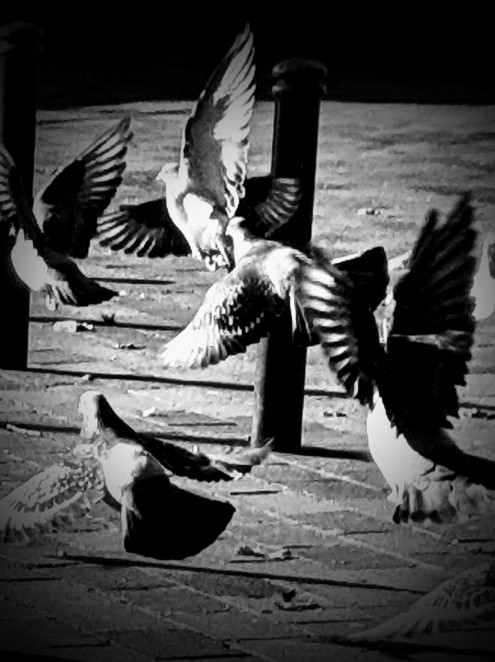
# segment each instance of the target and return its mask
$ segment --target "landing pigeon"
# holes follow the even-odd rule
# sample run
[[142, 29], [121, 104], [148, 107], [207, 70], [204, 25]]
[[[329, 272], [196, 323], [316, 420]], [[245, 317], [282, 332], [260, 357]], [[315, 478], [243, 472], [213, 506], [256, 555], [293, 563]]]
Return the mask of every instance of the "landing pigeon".
[[[165, 208], [153, 209], [149, 219], [151, 233], [144, 242], [151, 244], [161, 240], [161, 251], [168, 250], [169, 218], [182, 234], [190, 247], [192, 256], [205, 262], [209, 268], [232, 265], [224, 235], [229, 219], [233, 217], [245, 192], [244, 186], [246, 175], [250, 126], [255, 100], [255, 86], [254, 41], [250, 26], [246, 24], [207, 82], [184, 127], [178, 163], [166, 163], [155, 178], [165, 185], [166, 214], [161, 214]], [[141, 233], [135, 222], [144, 219], [140, 209], [128, 208], [126, 216], [113, 216], [113, 222], [122, 228], [122, 233], [132, 238], [131, 243], [138, 241]], [[155, 222], [161, 216], [159, 227], [163, 232], [157, 232]]]
[[4, 146], [0, 145], [0, 223], [8, 225], [15, 239], [11, 254], [12, 264], [17, 275], [31, 291], [46, 293], [47, 307], [52, 311], [59, 303], [77, 306], [85, 306], [109, 300], [118, 293], [86, 277], [72, 259], [53, 250], [49, 245], [45, 236], [38, 226], [28, 201], [20, 175], [10, 155]]
[[337, 376], [350, 395], [369, 408], [367, 427], [370, 452], [392, 489], [391, 498], [396, 505], [393, 521], [424, 520], [447, 522], [488, 506], [488, 494], [484, 488], [493, 489], [495, 485], [495, 462], [462, 451], [446, 431], [453, 426], [448, 417], [458, 417], [459, 404], [456, 386], [464, 384], [475, 325], [469, 293], [472, 285], [475, 263], [472, 252], [476, 236], [473, 211], [469, 195], [464, 195], [442, 224], [436, 211], [430, 211], [411, 254], [407, 271], [394, 288], [395, 305], [392, 322], [386, 333], [386, 344], [380, 344], [375, 316], [345, 273], [331, 274], [315, 265], [304, 266], [298, 273], [297, 294], [307, 318]]
[[[82, 415], [81, 440], [74, 448], [70, 458], [35, 475], [0, 501], [0, 537], [4, 542], [15, 538], [30, 539], [35, 533], [53, 525], [58, 520], [71, 519], [74, 510], [88, 510], [96, 500], [102, 498], [111, 507], [121, 511], [123, 545], [127, 551], [162, 559], [179, 559], [196, 554], [214, 542], [228, 524], [235, 510], [232, 504], [179, 488], [171, 483], [169, 475], [174, 474], [206, 482], [237, 479], [265, 460], [272, 448], [269, 442], [264, 447], [217, 456], [187, 450], [148, 435], [140, 435], [117, 416], [101, 392], [89, 391], [80, 396], [79, 411]], [[87, 495], [96, 490], [96, 499], [90, 499]]]
[[[273, 240], [256, 237], [250, 229], [248, 221], [236, 216], [229, 224], [226, 235], [232, 238], [235, 268], [210, 287], [197, 313], [185, 329], [166, 345], [158, 357], [163, 367], [202, 368], [215, 364], [233, 355], [245, 352], [248, 346], [257, 342], [271, 331], [283, 313], [290, 309], [294, 341], [302, 345], [311, 345], [314, 341], [312, 333], [302, 312], [295, 290], [295, 275], [302, 265], [316, 262], [331, 270], [336, 269], [324, 251], [315, 247], [308, 247], [303, 251]], [[366, 280], [367, 275], [372, 281], [377, 264], [379, 272], [382, 266], [384, 253], [375, 249], [371, 255], [341, 263], [340, 269], [355, 272], [354, 277]]]
[[[141, 436], [117, 416], [101, 393], [89, 391], [81, 396], [79, 410], [83, 418], [81, 437], [89, 442], [81, 444], [76, 450], [78, 457], [94, 457], [100, 462], [107, 490], [113, 502], [120, 507], [123, 545], [126, 551], [161, 559], [180, 559], [197, 554], [214, 542], [230, 522], [236, 509], [229, 503], [201, 495], [178, 487], [172, 484], [162, 461], [167, 458], [166, 448], [161, 448], [158, 440]], [[157, 448], [160, 460], [152, 453]]]

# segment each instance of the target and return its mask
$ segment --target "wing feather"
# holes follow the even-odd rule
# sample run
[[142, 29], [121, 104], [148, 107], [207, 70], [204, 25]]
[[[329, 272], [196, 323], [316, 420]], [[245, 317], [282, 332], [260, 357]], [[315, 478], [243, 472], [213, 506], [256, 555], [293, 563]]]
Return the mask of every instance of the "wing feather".
[[223, 279], [213, 284], [207, 292], [203, 302], [193, 319], [182, 332], [167, 344], [159, 356], [162, 365], [169, 367], [203, 368], [219, 362], [228, 356], [245, 352], [248, 346], [258, 341], [266, 335], [276, 319], [287, 308], [286, 303], [275, 291], [269, 279], [263, 277], [254, 264], [238, 266]]
[[[183, 235], [170, 218], [164, 197], [136, 205], [122, 205], [119, 210], [107, 213], [98, 219], [98, 232], [100, 244], [113, 250], [122, 250], [128, 254], [133, 253], [140, 257], [164, 257], [171, 254], [179, 256], [190, 255], [190, 247]], [[143, 242], [148, 235], [153, 240], [151, 244], [143, 247]]]
[[132, 137], [130, 129], [130, 117], [126, 116], [119, 123], [108, 130], [68, 165], [59, 169], [43, 189], [37, 193], [34, 203], [34, 212], [51, 248], [59, 252], [76, 257], [87, 257], [89, 242], [96, 232], [97, 219], [109, 205], [122, 181], [128, 144]]
[[182, 139], [179, 177], [195, 190], [208, 191], [216, 206], [230, 218], [234, 215], [240, 200], [244, 195], [244, 182], [246, 175], [249, 130], [254, 107], [255, 79], [253, 34], [247, 24], [244, 31], [239, 34], [231, 48], [218, 65], [201, 94], [185, 126]]
[[383, 399], [387, 412], [399, 429], [415, 424], [420, 420], [425, 427], [451, 427], [448, 416], [458, 417], [459, 404], [456, 386], [464, 384], [470, 358], [475, 324], [472, 314], [473, 304], [470, 294], [476, 263], [472, 254], [475, 244], [474, 215], [469, 196], [465, 194], [442, 224], [436, 210], [429, 213], [411, 254], [408, 271], [398, 282], [394, 290], [395, 306], [387, 347], [392, 397]]

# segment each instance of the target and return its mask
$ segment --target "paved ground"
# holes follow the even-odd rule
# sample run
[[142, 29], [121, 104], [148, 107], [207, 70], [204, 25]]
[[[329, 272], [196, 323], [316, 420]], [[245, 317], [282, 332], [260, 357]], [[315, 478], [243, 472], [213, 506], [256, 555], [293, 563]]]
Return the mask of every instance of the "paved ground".
[[[444, 529], [393, 525], [382, 478], [367, 454], [362, 413], [352, 401], [321, 394], [336, 387], [316, 347], [309, 352], [303, 452], [297, 455], [277, 453], [243, 481], [213, 487], [210, 492], [230, 500], [238, 510], [226, 533], [205, 552], [184, 562], [152, 562], [121, 551], [118, 518], [101, 503], [89, 515], [29, 544], [10, 544], [0, 547], [0, 650], [33, 654], [72, 660], [202, 660], [270, 660], [294, 662], [336, 659], [380, 660], [391, 659], [437, 660], [493, 658], [495, 638], [489, 629], [431, 637], [408, 647], [372, 649], [346, 646], [337, 638], [355, 629], [378, 623], [407, 607], [451, 573], [489, 559], [495, 549], [493, 514], [486, 514], [464, 524]], [[4, 371], [0, 377], [1, 495], [66, 453], [78, 436], [76, 405], [80, 393], [89, 388], [102, 389], [116, 410], [140, 430], [155, 433], [189, 447], [193, 441], [210, 450], [247, 443], [252, 411], [252, 379], [256, 349], [204, 372], [159, 372], [153, 357], [156, 349], [188, 320], [202, 291], [215, 276], [201, 271], [192, 261], [129, 261], [125, 266], [97, 251], [89, 270], [122, 291], [122, 297], [100, 307], [74, 312], [65, 309], [54, 315], [93, 321], [95, 329], [75, 334], [54, 332], [53, 321], [37, 297], [33, 298], [29, 370], [25, 372]], [[461, 393], [465, 404], [455, 430], [462, 446], [495, 458], [492, 419], [495, 408], [495, 359], [492, 343], [494, 321], [480, 324], [468, 387]], [[247, 545], [261, 554], [255, 557], [238, 554]], [[101, 314], [115, 315], [115, 325], [105, 324]], [[143, 410], [157, 408], [152, 416], [142, 417]], [[171, 278], [163, 280], [164, 263]], [[291, 559], [279, 552], [289, 549]], [[135, 350], [124, 347], [132, 340]]]

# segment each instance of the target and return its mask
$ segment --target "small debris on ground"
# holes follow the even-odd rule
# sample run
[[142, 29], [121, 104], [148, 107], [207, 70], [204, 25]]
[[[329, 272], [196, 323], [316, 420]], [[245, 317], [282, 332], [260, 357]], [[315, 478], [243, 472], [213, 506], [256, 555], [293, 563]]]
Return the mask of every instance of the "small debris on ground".
[[7, 430], [33, 437], [41, 437], [42, 435], [41, 431], [35, 430], [27, 429], [11, 424], [7, 424], [6, 427]]
[[246, 545], [239, 547], [236, 551], [236, 555], [243, 556], [248, 556], [265, 557], [265, 553], [264, 552], [260, 550], [260, 551], [253, 549], [251, 546]]
[[95, 329], [94, 325], [90, 323], [75, 321], [77, 320], [64, 320], [53, 323], [53, 330], [58, 333], [63, 332], [68, 333], [72, 333], [88, 331], [94, 331]]
[[138, 345], [132, 342], [124, 343], [119, 343], [119, 342], [112, 345], [113, 349], [120, 349], [139, 350], [144, 349], [144, 345]]
[[371, 207], [363, 207], [358, 209], [357, 214], [357, 215], [361, 216], [366, 215], [370, 215], [377, 216], [382, 214], [381, 210], [377, 208]]
[[141, 416], [144, 418], [151, 416], [156, 413], [157, 409], [157, 408], [153, 406], [147, 409], [143, 410]]
[[81, 377], [81, 381], [85, 382], [88, 381], [93, 381], [94, 377], [92, 374], [86, 373]]
[[[255, 549], [248, 545], [239, 547], [236, 551], [236, 556], [247, 557], [251, 557], [251, 560], [270, 561], [291, 560], [297, 558], [287, 546], [270, 552], [265, 552], [260, 549]], [[230, 562], [237, 563], [247, 560], [245, 559], [231, 559]]]
[[126, 297], [128, 294], [129, 293], [125, 290], [123, 289], [118, 291], [118, 296], [121, 297]]

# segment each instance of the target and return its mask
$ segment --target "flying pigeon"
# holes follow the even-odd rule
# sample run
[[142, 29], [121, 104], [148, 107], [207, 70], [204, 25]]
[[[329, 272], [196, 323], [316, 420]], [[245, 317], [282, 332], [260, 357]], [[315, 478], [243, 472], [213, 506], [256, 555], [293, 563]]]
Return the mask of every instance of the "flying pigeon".
[[473, 211], [469, 195], [464, 195], [442, 224], [437, 211], [430, 211], [411, 254], [407, 271], [397, 283], [394, 290], [395, 307], [384, 345], [380, 342], [375, 316], [345, 273], [337, 272], [331, 274], [317, 266], [305, 265], [298, 273], [297, 295], [313, 332], [317, 335], [330, 365], [349, 394], [368, 407], [367, 430], [370, 453], [392, 489], [391, 498], [395, 504], [394, 521], [425, 520], [448, 522], [485, 508], [488, 503], [487, 489], [495, 489], [495, 462], [462, 451], [446, 431], [453, 426], [448, 417], [458, 417], [459, 404], [456, 386], [464, 384], [475, 325], [472, 315], [473, 304], [469, 295], [475, 268], [472, 252], [476, 236]]
[[492, 622], [495, 618], [495, 561], [489, 561], [470, 568], [449, 578], [413, 604], [410, 609], [375, 627], [348, 635], [347, 639], [357, 641], [399, 640], [421, 638], [421, 642], [425, 642], [424, 635], [463, 630], [483, 623]]
[[69, 164], [58, 169], [52, 176], [46, 185], [38, 191], [34, 199], [33, 212], [39, 227], [42, 231], [50, 248], [60, 254], [78, 258], [85, 258], [88, 254], [90, 242], [97, 230], [97, 220], [109, 205], [122, 181], [128, 144], [132, 137], [130, 129], [130, 116], [125, 116], [122, 120], [105, 132]]
[[[108, 212], [98, 219], [98, 231], [100, 244], [115, 251], [121, 250], [127, 254], [134, 254], [141, 257], [187, 256], [191, 254], [191, 248], [184, 235], [173, 221], [168, 211], [166, 198], [158, 198], [138, 204], [124, 204], [117, 210]], [[274, 178], [270, 176], [248, 177], [245, 182], [246, 196], [240, 199], [237, 213], [249, 219], [251, 228], [255, 235], [269, 237], [275, 229], [282, 226], [292, 217], [298, 206], [301, 192], [299, 178]], [[204, 260], [206, 267], [210, 270], [216, 270], [222, 264], [217, 255], [206, 254]]]
[[[253, 33], [247, 23], [242, 31], [238, 34], [232, 46], [217, 66], [200, 95], [184, 127], [178, 163], [166, 163], [155, 178], [165, 185], [166, 214], [158, 202], [145, 209], [128, 207], [124, 216], [118, 214], [109, 217], [121, 230], [122, 234], [131, 239], [130, 250], [145, 250], [157, 241], [161, 242], [160, 252], [167, 250], [177, 242], [168, 239], [170, 222], [176, 226], [188, 243], [192, 256], [204, 262], [211, 269], [231, 265], [231, 257], [224, 236], [227, 223], [234, 215], [245, 192], [245, 185], [250, 126], [255, 100], [255, 74]], [[144, 222], [150, 230], [142, 249], [139, 222]], [[109, 225], [104, 221], [101, 225], [108, 239]], [[110, 244], [115, 242], [110, 235]]]
[[28, 201], [21, 178], [12, 158], [4, 146], [0, 145], [0, 224], [9, 224], [10, 234], [14, 236], [14, 243], [11, 253], [12, 265], [17, 275], [32, 291], [45, 293], [47, 307], [53, 311], [59, 303], [77, 306], [85, 306], [106, 301], [116, 295], [115, 291], [102, 286], [97, 282], [86, 277], [72, 259], [53, 250], [50, 246], [44, 234], [39, 228]]
[[267, 458], [271, 448], [270, 442], [261, 448], [217, 456], [190, 451], [147, 435], [140, 435], [118, 417], [102, 393], [89, 390], [80, 397], [79, 410], [82, 416], [81, 441], [74, 448], [70, 458], [37, 474], [0, 501], [0, 538], [5, 541], [21, 537], [27, 541], [36, 531], [52, 525], [58, 520], [70, 519], [73, 511], [83, 508], [87, 511], [94, 502], [87, 496], [93, 489], [110, 507], [121, 511], [124, 550], [155, 558], [183, 558], [196, 554], [215, 541], [228, 524], [235, 510], [231, 504], [176, 487], [168, 477], [173, 474], [206, 482], [237, 479]]
[[[354, 278], [373, 279], [376, 272], [379, 281], [382, 272], [384, 253], [382, 249], [373, 250], [372, 254], [351, 259], [334, 268], [324, 250], [309, 246], [303, 251], [276, 241], [257, 237], [252, 233], [246, 220], [236, 216], [229, 224], [226, 234], [232, 238], [235, 268], [209, 288], [201, 305], [191, 322], [173, 339], [167, 343], [159, 355], [160, 362], [164, 367], [203, 368], [217, 363], [233, 355], [245, 352], [248, 346], [257, 342], [270, 332], [282, 314], [290, 309], [294, 341], [306, 346], [312, 344], [314, 339], [298, 301], [295, 289], [295, 275], [302, 265], [317, 262], [329, 270], [340, 268], [354, 273]], [[386, 289], [387, 280], [383, 285]]]

